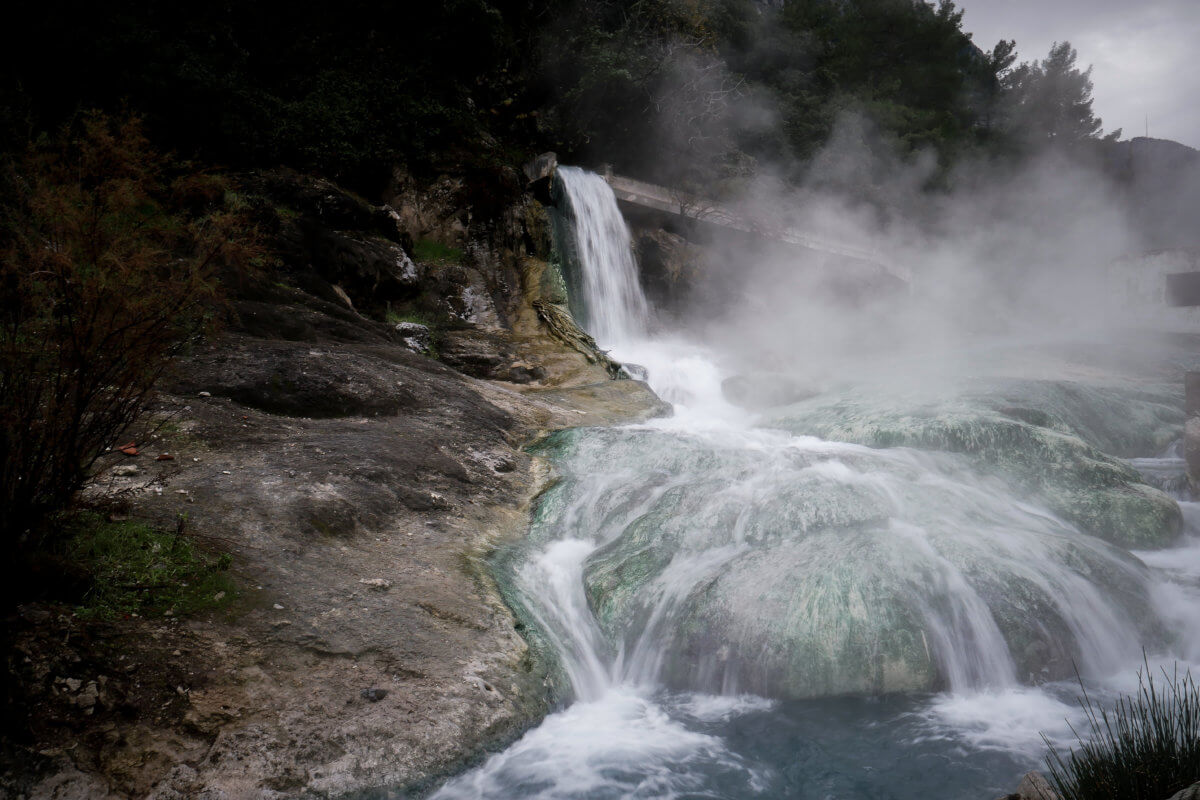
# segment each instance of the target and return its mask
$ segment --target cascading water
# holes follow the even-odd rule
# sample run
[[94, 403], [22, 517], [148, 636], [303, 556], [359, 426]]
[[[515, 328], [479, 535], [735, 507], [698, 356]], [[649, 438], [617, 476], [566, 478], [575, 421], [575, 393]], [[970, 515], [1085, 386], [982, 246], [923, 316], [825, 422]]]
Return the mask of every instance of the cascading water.
[[[1191, 537], [1177, 550], [1130, 554], [1083, 532], [960, 455], [830, 441], [794, 433], [825, 411], [800, 404], [770, 419], [752, 417], [723, 400], [719, 360], [693, 343], [646, 334], [647, 305], [638, 287], [627, 229], [602, 178], [562, 167], [558, 177], [569, 202], [587, 328], [620, 359], [646, 365], [655, 391], [677, 405], [674, 417], [622, 428], [562, 432], [540, 446], [562, 472], [562, 480], [542, 497], [528, 540], [508, 571], [522, 610], [548, 642], [569, 681], [574, 703], [481, 767], [446, 784], [437, 798], [746, 797], [953, 797], [1003, 794], [1042, 751], [1040, 733], [1066, 738], [1075, 667], [1103, 693], [1108, 675], [1129, 675], [1146, 649], [1164, 656], [1200, 659], [1200, 571], [1179, 570], [1179, 556], [1200, 551]], [[1168, 458], [1136, 463], [1154, 483], [1176, 489], [1181, 464]], [[1200, 513], [1183, 504], [1190, 537], [1200, 531]]]
[[576, 273], [573, 283], [579, 287], [581, 297], [572, 305], [581, 326], [594, 337], [602, 349], [645, 338], [649, 308], [640, 286], [629, 232], [611, 189], [601, 176], [577, 168], [563, 166], [556, 171], [555, 186], [559, 199], [560, 213], [565, 217], [570, 234], [558, 249], [569, 251], [569, 258]]

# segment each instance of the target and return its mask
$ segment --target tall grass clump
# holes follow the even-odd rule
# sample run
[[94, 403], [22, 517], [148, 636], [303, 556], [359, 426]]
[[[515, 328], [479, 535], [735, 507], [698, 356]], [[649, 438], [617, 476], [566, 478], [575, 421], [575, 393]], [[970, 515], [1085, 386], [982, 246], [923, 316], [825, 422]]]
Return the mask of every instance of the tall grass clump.
[[1080, 745], [1064, 755], [1043, 735], [1050, 750], [1047, 760], [1050, 782], [1061, 800], [1166, 800], [1177, 792], [1200, 781], [1200, 691], [1189, 670], [1180, 677], [1177, 666], [1171, 675], [1162, 669], [1163, 684], [1156, 684], [1147, 664], [1145, 671], [1139, 671], [1139, 686], [1136, 694], [1121, 697], [1112, 709], [1098, 706], [1084, 689], [1080, 702], [1090, 729], [1086, 736], [1071, 727]]

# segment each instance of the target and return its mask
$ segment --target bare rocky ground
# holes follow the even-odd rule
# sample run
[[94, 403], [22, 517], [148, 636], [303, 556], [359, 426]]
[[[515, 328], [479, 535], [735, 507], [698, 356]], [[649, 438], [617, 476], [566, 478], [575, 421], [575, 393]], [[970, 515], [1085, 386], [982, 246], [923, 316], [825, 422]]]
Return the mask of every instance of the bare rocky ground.
[[[302, 798], [422, 796], [442, 777], [519, 735], [550, 708], [544, 666], [535, 661], [485, 565], [490, 552], [524, 534], [531, 502], [550, 475], [522, 449], [549, 429], [611, 423], [663, 413], [663, 404], [640, 382], [611, 380], [601, 367], [546, 335], [529, 303], [537, 293], [514, 289], [494, 317], [449, 331], [441, 343], [459, 370], [404, 348], [391, 328], [315, 292], [280, 285], [234, 302], [228, 331], [189, 355], [151, 413], [163, 425], [119, 471], [101, 476], [102, 487], [133, 489], [135, 514], [167, 525], [185, 514], [187, 530], [201, 546], [231, 554], [236, 595], [204, 615], [84, 622], [68, 606], [40, 603], [23, 606], [13, 621], [9, 663], [25, 696], [15, 731], [4, 738], [0, 794], [16, 798]], [[504, 381], [471, 377], [462, 371], [507, 377]]]

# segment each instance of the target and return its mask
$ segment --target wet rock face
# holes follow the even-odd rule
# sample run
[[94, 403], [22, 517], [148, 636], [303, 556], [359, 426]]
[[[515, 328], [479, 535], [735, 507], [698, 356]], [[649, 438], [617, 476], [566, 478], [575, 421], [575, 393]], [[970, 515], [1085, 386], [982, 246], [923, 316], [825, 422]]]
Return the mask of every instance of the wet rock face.
[[360, 231], [398, 242], [398, 232], [394, 216], [386, 208], [375, 205], [327, 180], [300, 173], [284, 168], [259, 174], [250, 181], [249, 187], [271, 198], [282, 208], [300, 215], [328, 229]]
[[882, 448], [907, 447], [965, 454], [984, 469], [1034, 494], [1047, 507], [1102, 539], [1127, 547], [1162, 547], [1178, 537], [1183, 522], [1177, 503], [1161, 491], [1145, 485], [1139, 473], [1114, 454], [1143, 455], [1161, 450], [1176, 434], [1182, 415], [1168, 397], [1141, 390], [1083, 387], [1068, 382], [1014, 381], [1001, 384], [945, 388], [934, 394], [869, 389], [827, 394], [777, 411], [762, 424], [795, 432]]
[[404, 245], [405, 238], [394, 211], [384, 206], [376, 206], [330, 182], [284, 169], [256, 174], [247, 180], [247, 187], [261, 206], [262, 228], [269, 238], [271, 249], [284, 263], [279, 278], [322, 300], [367, 313], [381, 312], [391, 303], [416, 297], [422, 275]]
[[492, 292], [482, 271], [458, 264], [434, 263], [422, 265], [422, 288], [427, 307], [434, 314], [450, 320], [457, 326], [467, 325], [487, 330], [496, 331], [504, 327]]
[[642, 286], [647, 296], [655, 305], [665, 308], [680, 308], [693, 290], [703, 256], [701, 248], [687, 241], [684, 237], [661, 228], [654, 228], [641, 231], [635, 241]]
[[474, 393], [450, 377], [450, 371], [438, 363], [395, 347], [328, 343], [297, 347], [294, 343], [229, 336], [218, 345], [197, 353], [174, 387], [181, 394], [193, 395], [203, 390], [270, 413], [304, 417], [388, 416], [447, 407], [470, 407], [476, 403]]
[[465, 374], [475, 377], [524, 384], [544, 379], [548, 373], [544, 367], [521, 358], [506, 338], [494, 332], [465, 329], [449, 331], [444, 335], [438, 354], [442, 361]]
[[381, 237], [357, 232], [322, 230], [317, 233], [313, 250], [314, 266], [324, 279], [343, 288], [352, 297], [369, 297], [375, 303], [393, 301], [413, 296], [420, 283], [417, 267], [399, 243]]
[[989, 478], [976, 478], [963, 457], [785, 439], [746, 451], [709, 440], [650, 431], [581, 431], [559, 435], [548, 444], [566, 478], [545, 496], [530, 547], [551, 536], [598, 536], [603, 543], [583, 565], [587, 601], [614, 652], [622, 648], [634, 670], [647, 669], [673, 689], [748, 692], [787, 698], [936, 689], [1070, 678], [1077, 663], [1104, 669], [1105, 652], [1121, 652], [1164, 636], [1151, 614], [1144, 567], [1128, 555], [1035, 509], [1020, 507]]

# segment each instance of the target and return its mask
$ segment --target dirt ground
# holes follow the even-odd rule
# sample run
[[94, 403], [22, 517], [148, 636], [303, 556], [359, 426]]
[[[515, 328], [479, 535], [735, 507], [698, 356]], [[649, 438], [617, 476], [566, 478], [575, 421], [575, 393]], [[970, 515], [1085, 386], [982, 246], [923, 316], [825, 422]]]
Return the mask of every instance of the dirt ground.
[[63, 604], [23, 605], [10, 623], [9, 663], [24, 699], [3, 745], [0, 793], [13, 798], [212, 798], [407, 797], [423, 795], [437, 779], [522, 733], [550, 708], [544, 666], [535, 662], [486, 567], [489, 552], [524, 533], [531, 505], [549, 470], [521, 449], [550, 429], [642, 418], [663, 412], [663, 404], [638, 381], [615, 381], [580, 355], [535, 335], [489, 334], [515, 357], [540, 364], [547, 379], [523, 384], [475, 379], [395, 343], [385, 326], [287, 300], [270, 304], [243, 303], [235, 310], [249, 321], [189, 355], [151, 413], [161, 424], [155, 439], [142, 442], [135, 475], [102, 474], [106, 489], [130, 489], [137, 517], [168, 525], [182, 514], [197, 545], [231, 555], [236, 595], [202, 615], [85, 622]]

